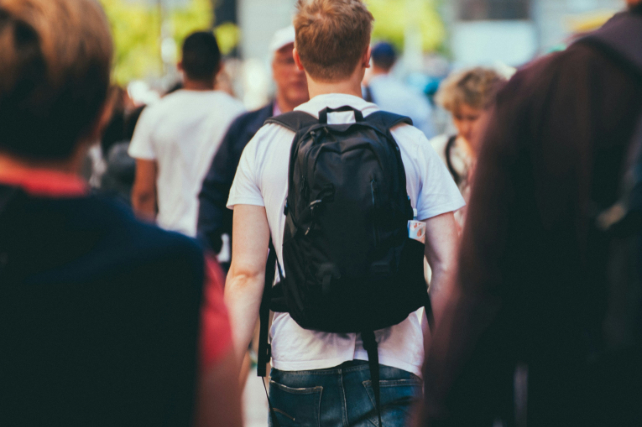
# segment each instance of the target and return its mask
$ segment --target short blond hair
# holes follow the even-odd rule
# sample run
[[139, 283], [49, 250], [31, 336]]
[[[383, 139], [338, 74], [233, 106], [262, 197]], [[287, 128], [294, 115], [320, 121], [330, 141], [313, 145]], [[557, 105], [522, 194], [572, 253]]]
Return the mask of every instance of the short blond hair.
[[463, 103], [474, 109], [484, 110], [493, 104], [496, 95], [499, 90], [506, 81], [506, 78], [493, 69], [480, 67], [468, 69], [453, 74], [443, 81], [435, 97], [436, 102], [445, 109], [453, 113], [459, 110]]
[[0, 150], [29, 159], [66, 159], [73, 153], [80, 139], [88, 135], [98, 116], [105, 101], [110, 81], [110, 70], [113, 48], [108, 22], [102, 9], [96, 0], [0, 0]]
[[302, 64], [309, 75], [315, 80], [323, 82], [344, 80], [352, 75], [360, 59], [369, 46], [374, 18], [365, 5], [362, 0], [297, 0], [297, 13], [294, 19], [294, 24], [296, 35], [295, 46], [300, 56]]

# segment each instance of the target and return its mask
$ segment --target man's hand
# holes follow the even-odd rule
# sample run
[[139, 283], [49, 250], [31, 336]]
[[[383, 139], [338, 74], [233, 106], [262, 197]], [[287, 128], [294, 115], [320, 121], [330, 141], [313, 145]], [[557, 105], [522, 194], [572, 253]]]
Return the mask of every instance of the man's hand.
[[252, 338], [257, 320], [264, 287], [265, 273], [270, 235], [266, 212], [264, 207], [248, 205], [238, 205], [234, 207], [232, 263], [228, 275], [225, 290], [225, 301], [229, 311], [231, 321], [234, 346], [237, 355], [239, 367]]
[[157, 208], [157, 190], [156, 186], [157, 174], [157, 163], [153, 160], [136, 159], [136, 173], [135, 182], [132, 191], [132, 206], [134, 211], [138, 218], [149, 221], [155, 221]]
[[217, 426], [242, 427], [241, 404], [241, 394], [237, 376], [238, 366], [234, 352], [230, 349], [229, 353], [220, 361], [203, 372], [199, 383], [195, 426], [200, 427], [213, 427]]

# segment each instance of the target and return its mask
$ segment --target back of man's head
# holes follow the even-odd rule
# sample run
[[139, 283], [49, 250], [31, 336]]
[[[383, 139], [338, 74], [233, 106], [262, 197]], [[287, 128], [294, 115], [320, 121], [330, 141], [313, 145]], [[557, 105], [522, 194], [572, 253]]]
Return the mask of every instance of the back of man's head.
[[88, 137], [95, 125], [106, 98], [110, 80], [110, 67], [113, 50], [108, 23], [97, 0], [0, 0], [0, 151], [29, 160], [65, 160], [72, 155], [83, 137]]
[[200, 31], [192, 34], [185, 39], [182, 51], [182, 68], [188, 79], [198, 81], [206, 81], [213, 80], [220, 68], [221, 54], [216, 38], [211, 32]]
[[394, 48], [390, 43], [385, 42], [381, 42], [373, 47], [372, 52], [372, 61], [375, 67], [380, 69], [385, 72], [389, 72], [395, 64], [397, 57], [396, 52]]
[[302, 65], [311, 78], [317, 81], [324, 82], [341, 81], [349, 78], [355, 70], [357, 65], [369, 46], [372, 28], [373, 16], [367, 9], [362, 0], [297, 0], [297, 13], [294, 19], [296, 34], [295, 46], [300, 57]]

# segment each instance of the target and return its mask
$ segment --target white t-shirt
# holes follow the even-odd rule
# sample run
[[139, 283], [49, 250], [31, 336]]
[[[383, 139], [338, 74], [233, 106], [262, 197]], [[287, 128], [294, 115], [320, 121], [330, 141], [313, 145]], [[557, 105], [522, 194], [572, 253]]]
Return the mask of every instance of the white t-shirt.
[[[282, 253], [282, 243], [285, 225], [284, 207], [288, 189], [289, 156], [294, 133], [278, 125], [270, 124], [261, 128], [245, 149], [231, 190], [228, 207], [232, 208], [236, 205], [248, 205], [265, 206], [271, 233], [279, 261], [283, 266]], [[333, 367], [354, 359], [368, 360], [367, 355], [357, 334], [345, 334], [327, 333], [302, 329], [287, 313], [275, 313], [271, 330], [273, 365], [276, 369], [287, 371], [323, 369]], [[399, 145], [407, 176], [407, 190], [413, 205], [418, 211], [418, 217], [423, 220], [462, 208], [464, 202], [449, 173], [420, 130], [407, 125], [400, 125], [392, 130], [392, 134]], [[419, 313], [413, 313], [403, 322], [390, 328], [375, 332], [379, 345], [380, 363], [420, 375], [424, 356], [422, 328]], [[296, 109], [318, 117], [318, 112], [326, 107], [337, 108], [348, 105], [360, 110], [366, 116], [378, 110], [377, 106], [353, 95], [331, 94], [316, 97]], [[328, 114], [328, 123], [354, 123], [354, 114], [350, 112]]]
[[157, 220], [160, 227], [179, 232], [195, 237], [198, 212], [198, 197], [204, 177], [219, 146], [231, 122], [244, 111], [243, 104], [222, 91], [202, 91], [180, 90], [167, 96], [144, 110], [137, 125], [129, 150], [130, 156], [137, 159], [156, 160], [158, 167], [157, 186], [158, 206], [159, 210]]

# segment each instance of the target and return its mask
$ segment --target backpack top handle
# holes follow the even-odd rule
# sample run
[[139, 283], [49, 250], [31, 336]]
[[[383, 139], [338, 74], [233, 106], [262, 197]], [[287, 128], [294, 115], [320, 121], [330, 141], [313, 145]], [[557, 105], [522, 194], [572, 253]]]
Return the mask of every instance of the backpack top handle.
[[322, 124], [327, 124], [328, 113], [337, 112], [346, 112], [350, 111], [354, 113], [356, 123], [357, 122], [363, 122], [364, 118], [363, 113], [359, 110], [347, 105], [336, 109], [326, 108], [319, 112], [319, 122]]

